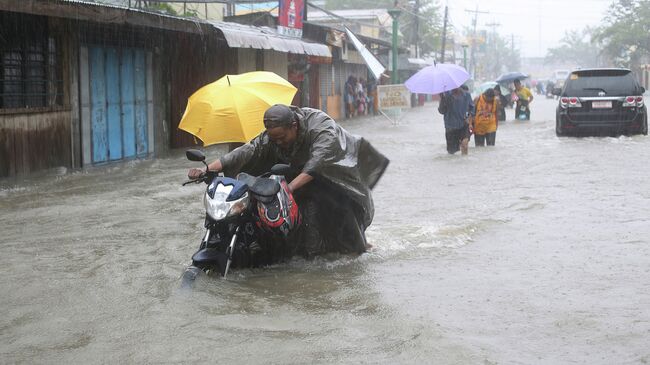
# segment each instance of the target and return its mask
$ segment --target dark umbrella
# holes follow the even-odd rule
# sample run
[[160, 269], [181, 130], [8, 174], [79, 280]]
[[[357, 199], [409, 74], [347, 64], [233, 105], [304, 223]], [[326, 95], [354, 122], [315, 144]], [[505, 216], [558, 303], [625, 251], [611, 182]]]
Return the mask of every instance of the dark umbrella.
[[501, 75], [496, 81], [496, 82], [501, 83], [506, 83], [511, 82], [515, 80], [518, 80], [528, 78], [528, 75], [518, 72], [511, 72]]

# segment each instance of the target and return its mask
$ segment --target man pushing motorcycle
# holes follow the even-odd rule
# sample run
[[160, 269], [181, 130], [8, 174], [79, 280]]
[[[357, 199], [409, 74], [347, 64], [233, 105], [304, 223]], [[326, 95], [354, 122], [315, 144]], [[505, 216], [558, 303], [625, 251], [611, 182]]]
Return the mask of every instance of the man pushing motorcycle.
[[[362, 253], [367, 249], [365, 230], [371, 224], [374, 214], [374, 208], [371, 191], [390, 162], [364, 139], [350, 134], [325, 113], [319, 110], [278, 104], [269, 108], [264, 115], [265, 130], [251, 141], [226, 154], [208, 165], [209, 171], [222, 172], [227, 176], [233, 177], [242, 171], [255, 176], [268, 171], [275, 164], [282, 163], [289, 164], [295, 171], [289, 184], [303, 215], [302, 231], [294, 238], [295, 252], [306, 257], [311, 257], [325, 252]], [[195, 179], [203, 175], [206, 170], [193, 168], [189, 171], [188, 177]]]

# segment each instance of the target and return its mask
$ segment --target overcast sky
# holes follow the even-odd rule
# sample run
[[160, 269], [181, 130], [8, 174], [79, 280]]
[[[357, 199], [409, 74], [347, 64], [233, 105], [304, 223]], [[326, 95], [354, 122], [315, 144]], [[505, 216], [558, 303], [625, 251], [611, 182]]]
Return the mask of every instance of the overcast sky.
[[522, 50], [522, 56], [527, 57], [545, 56], [547, 49], [557, 46], [565, 31], [572, 29], [581, 29], [585, 26], [600, 24], [613, 0], [492, 0], [486, 1], [466, 0], [439, 1], [442, 6], [448, 4], [452, 24], [459, 35], [464, 26], [471, 27], [473, 14], [465, 10], [476, 10], [477, 3], [479, 11], [486, 11], [490, 14], [478, 14], [478, 23], [477, 29], [493, 29], [485, 24], [496, 23], [500, 24], [496, 29], [498, 33], [509, 38], [511, 34], [515, 34], [515, 46]]

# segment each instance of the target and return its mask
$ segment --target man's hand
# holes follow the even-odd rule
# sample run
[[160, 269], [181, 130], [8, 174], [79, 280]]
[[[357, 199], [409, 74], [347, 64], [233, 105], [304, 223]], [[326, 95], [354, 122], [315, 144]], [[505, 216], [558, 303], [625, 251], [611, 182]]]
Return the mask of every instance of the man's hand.
[[205, 174], [205, 170], [200, 168], [193, 168], [189, 170], [188, 174], [188, 178], [192, 180], [195, 180], [201, 177]]

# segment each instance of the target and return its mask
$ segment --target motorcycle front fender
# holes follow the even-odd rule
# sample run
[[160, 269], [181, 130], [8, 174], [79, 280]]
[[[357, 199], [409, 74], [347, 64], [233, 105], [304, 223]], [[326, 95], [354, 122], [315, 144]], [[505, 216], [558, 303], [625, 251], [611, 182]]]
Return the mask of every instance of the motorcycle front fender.
[[193, 265], [200, 268], [204, 270], [208, 269], [213, 270], [217, 270], [222, 276], [224, 275], [228, 259], [228, 257], [225, 252], [219, 250], [214, 248], [203, 248], [196, 252], [192, 257]]

